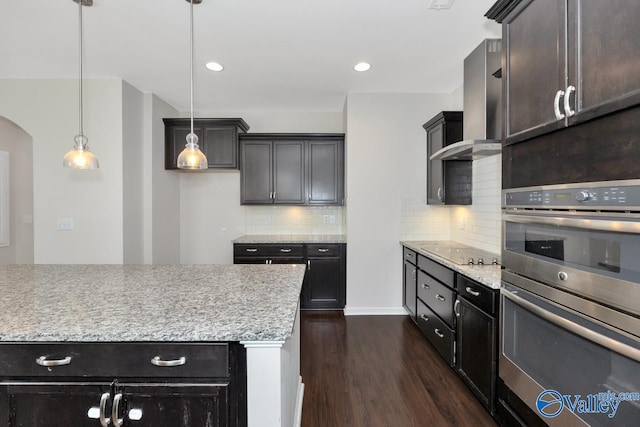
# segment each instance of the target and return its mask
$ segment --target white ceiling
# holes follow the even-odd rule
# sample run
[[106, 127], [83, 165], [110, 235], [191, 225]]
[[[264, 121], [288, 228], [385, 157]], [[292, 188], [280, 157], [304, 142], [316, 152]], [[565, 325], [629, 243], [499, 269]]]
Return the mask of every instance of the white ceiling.
[[[202, 4], [194, 5], [195, 27], [195, 111], [297, 110], [310, 111], [342, 111], [347, 92], [415, 92], [450, 93], [462, 84], [462, 59], [485, 37], [500, 37], [500, 26], [482, 16], [496, 0], [456, 0], [450, 10], [428, 9], [431, 0], [203, 0]], [[94, 6], [83, 8], [85, 55], [84, 72], [86, 78], [121, 78], [142, 91], [155, 93], [181, 111], [189, 111], [189, 2], [184, 0], [94, 0]], [[78, 78], [78, 4], [71, 0], [2, 0], [0, 7], [0, 78]], [[219, 74], [206, 70], [203, 63], [212, 60], [222, 63], [226, 69]], [[353, 71], [353, 65], [360, 61], [371, 62], [372, 69], [364, 74]]]

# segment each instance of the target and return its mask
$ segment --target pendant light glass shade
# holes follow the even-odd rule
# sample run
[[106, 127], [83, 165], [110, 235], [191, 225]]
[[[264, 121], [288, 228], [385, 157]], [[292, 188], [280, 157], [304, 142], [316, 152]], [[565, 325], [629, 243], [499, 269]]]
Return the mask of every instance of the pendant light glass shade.
[[206, 157], [203, 152], [199, 148], [198, 143], [198, 136], [194, 133], [189, 133], [186, 138], [187, 142], [185, 147], [178, 157], [177, 162], [177, 167], [181, 169], [189, 169], [191, 170], [208, 169], [208, 162]]
[[74, 137], [74, 146], [64, 157], [63, 162], [63, 166], [78, 169], [99, 169], [99, 164], [97, 157], [89, 150], [87, 137], [83, 134], [83, 35], [82, 6], [92, 6], [94, 0], [72, 0], [78, 4], [79, 8], [79, 134]]
[[186, 137], [187, 142], [184, 149], [179, 155], [177, 161], [177, 168], [191, 170], [203, 170], [208, 168], [208, 161], [203, 152], [199, 149], [198, 142], [198, 136], [194, 133], [193, 104], [193, 89], [194, 85], [193, 80], [193, 31], [193, 4], [199, 4], [203, 0], [187, 0], [190, 4], [190, 117], [191, 131]]

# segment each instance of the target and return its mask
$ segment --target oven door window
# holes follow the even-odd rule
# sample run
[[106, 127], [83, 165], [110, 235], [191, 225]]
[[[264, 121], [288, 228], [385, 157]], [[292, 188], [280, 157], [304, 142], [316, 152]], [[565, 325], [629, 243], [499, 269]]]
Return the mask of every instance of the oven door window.
[[[568, 321], [585, 330], [594, 331], [610, 339], [611, 348], [599, 345], [529, 310], [503, 294], [502, 301], [502, 354], [514, 365], [546, 390], [555, 390], [565, 398], [562, 411], [571, 411], [592, 426], [637, 426], [640, 419], [640, 399], [640, 394], [640, 363], [611, 349], [619, 342], [640, 350], [639, 343], [602, 327], [532, 296], [519, 289], [516, 294], [541, 308], [561, 324]], [[611, 406], [593, 406], [610, 394], [629, 393], [628, 400], [620, 401], [613, 416]], [[532, 391], [534, 400], [540, 391]]]
[[533, 224], [505, 221], [505, 250], [561, 265], [618, 279], [637, 282], [640, 275], [640, 234], [609, 232], [563, 227], [555, 225]]

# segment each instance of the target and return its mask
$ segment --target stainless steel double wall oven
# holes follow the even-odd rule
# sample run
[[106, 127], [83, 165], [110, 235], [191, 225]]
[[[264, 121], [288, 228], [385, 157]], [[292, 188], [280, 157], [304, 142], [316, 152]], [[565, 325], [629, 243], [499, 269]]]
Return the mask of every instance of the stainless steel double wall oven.
[[540, 422], [553, 426], [587, 425], [600, 426], [637, 426], [640, 421], [640, 290], [640, 179], [538, 186], [503, 190], [503, 281], [501, 293], [501, 335], [499, 369], [502, 384], [501, 405], [509, 407], [524, 403]]

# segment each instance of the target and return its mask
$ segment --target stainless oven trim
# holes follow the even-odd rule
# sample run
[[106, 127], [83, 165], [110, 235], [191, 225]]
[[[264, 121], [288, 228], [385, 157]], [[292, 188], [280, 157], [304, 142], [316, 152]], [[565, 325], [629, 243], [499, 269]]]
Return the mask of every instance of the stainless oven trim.
[[637, 220], [640, 216], [629, 216], [619, 217], [616, 219], [597, 219], [576, 217], [562, 216], [556, 214], [548, 216], [528, 215], [505, 213], [502, 218], [507, 221], [530, 224], [553, 225], [591, 230], [626, 233], [640, 234], [640, 224]]
[[511, 272], [507, 270], [502, 270], [502, 281], [522, 289], [534, 295], [545, 299], [549, 303], [574, 314], [611, 331], [633, 340], [640, 340], [640, 319], [633, 316], [566, 292], [562, 290], [549, 286]]
[[[503, 247], [502, 254], [502, 264], [506, 269], [518, 272], [522, 275], [539, 281], [601, 302], [636, 315], [640, 315], [640, 307], [637, 303], [640, 299], [640, 286], [632, 282], [557, 264], [552, 262], [524, 255], [510, 251]], [[503, 215], [502, 232], [506, 237], [506, 222], [511, 220], [509, 215]], [[561, 272], [565, 273], [562, 280], [559, 276]]]
[[[570, 320], [557, 315], [546, 310], [522, 298], [515, 293], [507, 289], [503, 288], [500, 293], [505, 297], [536, 315], [563, 329], [567, 330], [589, 341], [599, 345], [633, 360], [640, 363], [640, 349], [635, 348], [623, 343], [621, 343], [578, 324]], [[566, 307], [562, 309], [569, 311]], [[589, 321], [594, 321], [590, 318]]]

